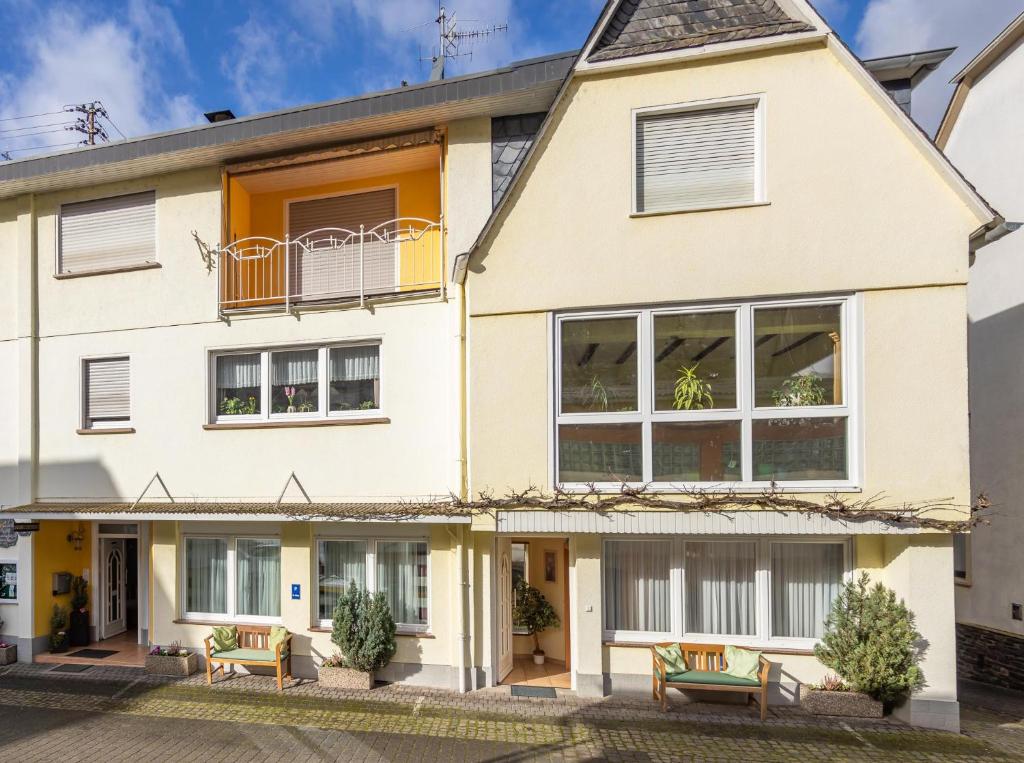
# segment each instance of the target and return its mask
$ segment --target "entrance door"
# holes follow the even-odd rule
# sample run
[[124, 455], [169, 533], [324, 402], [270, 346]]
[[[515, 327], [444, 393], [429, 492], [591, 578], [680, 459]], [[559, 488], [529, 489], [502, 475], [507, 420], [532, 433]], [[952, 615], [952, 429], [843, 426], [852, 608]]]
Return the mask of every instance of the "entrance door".
[[513, 667], [512, 574], [511, 541], [507, 538], [498, 538], [496, 542], [498, 606], [498, 642], [498, 682], [502, 681], [511, 671]]
[[126, 608], [125, 595], [126, 555], [125, 540], [104, 538], [101, 545], [102, 555], [101, 561], [103, 576], [102, 598], [103, 603], [102, 624], [102, 638], [108, 638], [126, 631]]

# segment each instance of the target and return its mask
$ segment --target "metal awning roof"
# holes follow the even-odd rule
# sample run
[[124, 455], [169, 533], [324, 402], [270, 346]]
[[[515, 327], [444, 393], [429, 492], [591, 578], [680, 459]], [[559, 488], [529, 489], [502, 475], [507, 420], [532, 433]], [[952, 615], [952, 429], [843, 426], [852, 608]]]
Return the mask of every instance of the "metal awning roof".
[[378, 136], [425, 129], [459, 119], [547, 111], [576, 56], [575, 51], [521, 61], [499, 69], [334, 101], [304, 106], [40, 156], [0, 164], [0, 199], [31, 192], [46, 192], [175, 171]]

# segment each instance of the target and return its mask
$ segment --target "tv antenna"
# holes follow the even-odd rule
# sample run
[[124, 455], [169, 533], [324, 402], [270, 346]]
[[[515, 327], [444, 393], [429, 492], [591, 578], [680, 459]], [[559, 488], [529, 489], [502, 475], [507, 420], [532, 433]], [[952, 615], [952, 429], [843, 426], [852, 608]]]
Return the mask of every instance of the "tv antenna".
[[[488, 27], [462, 31], [458, 29], [455, 10], [449, 15], [444, 6], [439, 4], [438, 16], [434, 22], [438, 24], [439, 34], [437, 53], [429, 59], [432, 64], [430, 81], [444, 80], [446, 63], [450, 59], [467, 56], [472, 58], [472, 43], [508, 30], [508, 24], [494, 24]], [[463, 51], [463, 44], [467, 49]]]

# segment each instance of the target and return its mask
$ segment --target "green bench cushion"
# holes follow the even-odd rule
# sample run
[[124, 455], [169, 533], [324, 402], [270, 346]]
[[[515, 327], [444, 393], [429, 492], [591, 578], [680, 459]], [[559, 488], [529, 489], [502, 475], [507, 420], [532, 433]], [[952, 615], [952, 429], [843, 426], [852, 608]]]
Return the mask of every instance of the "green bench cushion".
[[740, 678], [719, 671], [688, 671], [679, 673], [669, 673], [665, 680], [670, 683], [685, 683], [715, 685], [760, 687], [759, 681], [755, 679]]
[[[259, 661], [271, 663], [275, 663], [275, 652], [270, 650], [255, 649], [240, 648], [236, 649], [223, 651], [211, 651], [211, 658], [216, 659], [222, 659], [248, 661]], [[282, 650], [282, 658], [286, 657], [286, 652]]]

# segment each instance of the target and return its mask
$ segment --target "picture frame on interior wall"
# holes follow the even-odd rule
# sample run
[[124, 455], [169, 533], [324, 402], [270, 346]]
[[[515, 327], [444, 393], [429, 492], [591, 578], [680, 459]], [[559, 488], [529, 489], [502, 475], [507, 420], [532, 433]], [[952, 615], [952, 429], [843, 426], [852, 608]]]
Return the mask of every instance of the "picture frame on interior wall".
[[553, 551], [546, 551], [545, 554], [544, 564], [545, 574], [545, 582], [549, 582], [552, 583], [557, 582], [557, 554]]

